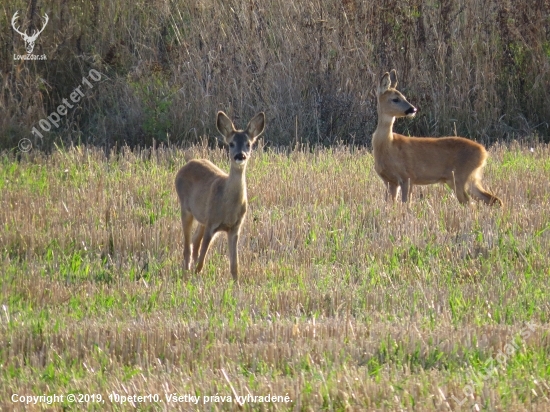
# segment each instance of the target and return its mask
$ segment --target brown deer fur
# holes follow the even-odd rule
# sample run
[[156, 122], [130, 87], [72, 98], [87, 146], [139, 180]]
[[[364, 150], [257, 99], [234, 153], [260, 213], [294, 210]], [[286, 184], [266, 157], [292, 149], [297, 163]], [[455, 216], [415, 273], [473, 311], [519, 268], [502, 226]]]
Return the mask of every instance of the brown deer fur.
[[216, 233], [220, 231], [227, 231], [229, 248], [230, 269], [234, 280], [238, 282], [238, 257], [237, 246], [240, 229], [247, 209], [247, 195], [245, 175], [246, 165], [251, 153], [251, 148], [259, 135], [263, 132], [265, 123], [265, 113], [260, 113], [251, 120], [245, 130], [236, 130], [231, 120], [222, 112], [218, 112], [217, 119], [217, 127], [229, 147], [230, 163], [230, 170], [229, 175], [207, 160], [203, 159], [190, 161], [180, 169], [176, 176], [175, 185], [181, 208], [181, 217], [184, 235], [184, 269], [189, 271], [191, 262], [191, 231], [194, 220], [198, 220], [198, 226], [192, 240], [193, 247], [192, 256], [193, 260], [196, 264], [196, 273], [200, 272], [204, 264], [204, 260], [210, 244]]
[[480, 182], [483, 168], [486, 162], [487, 152], [481, 144], [462, 137], [421, 138], [404, 136], [393, 132], [393, 125], [396, 117], [413, 117], [417, 111], [396, 88], [397, 84], [396, 72], [392, 69], [391, 73], [385, 73], [381, 80], [377, 91], [378, 105], [378, 124], [372, 139], [375, 169], [386, 185], [392, 200], [396, 200], [398, 187], [401, 188], [403, 202], [407, 202], [412, 185], [425, 185], [437, 183], [445, 183], [454, 191], [460, 203], [465, 204], [470, 200], [466, 190], [469, 185], [470, 195], [490, 205], [495, 204], [502, 205], [502, 201], [497, 197], [484, 190]]

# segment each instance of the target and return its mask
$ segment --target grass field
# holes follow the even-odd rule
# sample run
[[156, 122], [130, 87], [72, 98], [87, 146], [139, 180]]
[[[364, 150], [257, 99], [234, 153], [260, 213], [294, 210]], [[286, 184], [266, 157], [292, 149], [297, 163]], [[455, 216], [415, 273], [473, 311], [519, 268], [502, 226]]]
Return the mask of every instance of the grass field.
[[[215, 240], [201, 275], [182, 273], [182, 234], [173, 178], [184, 162], [185, 151], [172, 148], [140, 152], [124, 150], [107, 158], [100, 150], [81, 148], [56, 151], [48, 156], [33, 151], [18, 162], [11, 154], [0, 158], [0, 410], [23, 409], [19, 396], [64, 395], [63, 403], [28, 405], [26, 410], [128, 410], [138, 405], [139, 410], [239, 410], [235, 397], [245, 396], [243, 410], [424, 411], [473, 410], [547, 411], [550, 406], [550, 344], [548, 335], [550, 312], [550, 146], [525, 146], [515, 144], [492, 146], [483, 184], [505, 201], [502, 209], [476, 204], [462, 208], [450, 190], [441, 186], [415, 187], [409, 206], [386, 204], [382, 181], [374, 172], [371, 152], [348, 147], [283, 151], [257, 149], [247, 169], [249, 208], [240, 239], [241, 282], [237, 286], [230, 278], [225, 235]], [[228, 171], [226, 153], [203, 145], [191, 147], [187, 155], [208, 158]], [[115, 403], [114, 396], [159, 395], [141, 402]], [[88, 394], [89, 403], [73, 404], [66, 399], [69, 394]], [[283, 402], [266, 402], [252, 396], [278, 395]], [[201, 396], [197, 405], [185, 401], [185, 395]], [[181, 402], [168, 401], [173, 394], [182, 395]]]

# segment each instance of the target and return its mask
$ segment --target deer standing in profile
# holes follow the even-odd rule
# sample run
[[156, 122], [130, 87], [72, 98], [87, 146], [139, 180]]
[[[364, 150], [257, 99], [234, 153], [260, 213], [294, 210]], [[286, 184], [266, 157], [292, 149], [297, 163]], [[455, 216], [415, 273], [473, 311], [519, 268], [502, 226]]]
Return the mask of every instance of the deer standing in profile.
[[234, 280], [238, 282], [238, 257], [237, 246], [240, 229], [247, 209], [247, 193], [245, 175], [247, 162], [251, 154], [251, 148], [258, 136], [262, 134], [265, 124], [265, 116], [263, 112], [256, 115], [249, 123], [245, 130], [237, 130], [226, 114], [220, 111], [217, 115], [217, 129], [225, 139], [225, 143], [229, 146], [230, 164], [230, 170], [229, 175], [206, 159], [196, 159], [190, 161], [180, 169], [176, 176], [175, 185], [181, 208], [181, 217], [184, 235], [184, 269], [189, 271], [191, 262], [191, 231], [194, 220], [198, 220], [198, 226], [192, 240], [192, 257], [196, 265], [196, 273], [200, 272], [203, 267], [205, 257], [212, 239], [218, 232], [223, 231], [227, 232], [229, 248], [230, 269]]
[[26, 50], [28, 54], [32, 53], [34, 48], [36, 39], [42, 32], [45, 28], [49, 20], [49, 18], [47, 14], [44, 15], [44, 24], [41, 30], [34, 30], [32, 35], [30, 36], [23, 32], [19, 31], [15, 24], [18, 18], [18, 11], [12, 16], [12, 27], [17, 33], [21, 35], [26, 45]]
[[377, 97], [378, 124], [372, 139], [375, 169], [386, 185], [393, 202], [397, 197], [397, 188], [401, 187], [402, 201], [407, 202], [412, 185], [425, 185], [437, 183], [445, 183], [454, 190], [459, 202], [463, 204], [470, 202], [466, 190], [468, 186], [471, 196], [490, 205], [496, 204], [502, 205], [501, 199], [484, 190], [480, 182], [483, 168], [488, 155], [485, 149], [481, 144], [462, 137], [421, 138], [404, 136], [393, 132], [393, 125], [396, 118], [403, 117], [413, 117], [417, 111], [397, 89], [397, 78], [396, 71], [392, 69], [391, 73], [385, 73], [378, 86]]

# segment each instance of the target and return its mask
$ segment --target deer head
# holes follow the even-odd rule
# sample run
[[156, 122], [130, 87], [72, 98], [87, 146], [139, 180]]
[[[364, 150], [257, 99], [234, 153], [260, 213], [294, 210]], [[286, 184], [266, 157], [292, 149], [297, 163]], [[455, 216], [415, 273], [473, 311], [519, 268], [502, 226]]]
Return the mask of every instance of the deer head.
[[44, 25], [40, 31], [34, 30], [32, 35], [30, 36], [23, 32], [19, 31], [15, 24], [18, 17], [18, 10], [14, 15], [12, 19], [12, 26], [15, 31], [20, 34], [25, 42], [26, 46], [26, 50], [28, 54], [32, 53], [34, 48], [35, 42], [37, 38], [47, 25], [49, 18], [47, 14], [44, 15]]

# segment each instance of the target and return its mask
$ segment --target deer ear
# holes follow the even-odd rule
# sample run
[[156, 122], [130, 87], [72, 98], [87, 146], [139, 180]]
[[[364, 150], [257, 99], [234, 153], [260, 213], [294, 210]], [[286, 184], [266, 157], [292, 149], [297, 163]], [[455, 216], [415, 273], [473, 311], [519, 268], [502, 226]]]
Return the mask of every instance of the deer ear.
[[246, 132], [253, 142], [263, 133], [265, 126], [265, 116], [264, 112], [260, 112], [262, 113], [257, 114], [254, 118], [250, 120], [247, 127]]
[[380, 81], [378, 89], [378, 95], [381, 95], [391, 87], [390, 74], [386, 72]]
[[398, 81], [397, 80], [397, 74], [395, 69], [392, 69], [390, 73], [390, 77], [391, 83], [390, 87], [395, 89], [397, 86]]
[[229, 118], [223, 111], [219, 111], [217, 115], [217, 120], [216, 125], [219, 132], [224, 136], [225, 140], [231, 136], [236, 130], [233, 123]]

